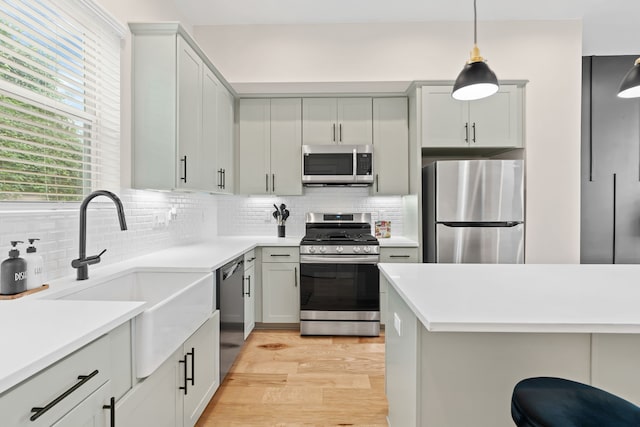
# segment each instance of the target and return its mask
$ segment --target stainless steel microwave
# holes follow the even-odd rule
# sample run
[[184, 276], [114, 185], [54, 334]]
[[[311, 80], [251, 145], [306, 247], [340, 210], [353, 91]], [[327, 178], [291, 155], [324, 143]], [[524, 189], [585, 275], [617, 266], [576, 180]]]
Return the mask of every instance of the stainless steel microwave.
[[302, 145], [302, 183], [307, 186], [342, 185], [371, 185], [374, 179], [373, 170], [373, 145]]

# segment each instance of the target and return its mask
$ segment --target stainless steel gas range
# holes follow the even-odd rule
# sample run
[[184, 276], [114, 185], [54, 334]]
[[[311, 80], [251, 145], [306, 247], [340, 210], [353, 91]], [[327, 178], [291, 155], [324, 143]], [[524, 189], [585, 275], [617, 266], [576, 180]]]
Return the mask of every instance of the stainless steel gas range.
[[377, 266], [379, 259], [379, 242], [371, 233], [371, 215], [367, 213], [306, 213], [306, 234], [300, 243], [300, 327], [301, 335], [333, 335], [378, 336], [380, 328], [379, 272]]

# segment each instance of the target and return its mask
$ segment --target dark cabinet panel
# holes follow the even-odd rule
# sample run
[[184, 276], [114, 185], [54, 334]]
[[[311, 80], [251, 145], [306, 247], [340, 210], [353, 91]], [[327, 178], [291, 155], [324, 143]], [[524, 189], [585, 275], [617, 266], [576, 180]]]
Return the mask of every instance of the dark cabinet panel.
[[581, 180], [581, 263], [640, 263], [640, 99], [621, 99], [616, 96], [620, 82], [635, 61], [635, 56], [583, 57], [583, 72]]

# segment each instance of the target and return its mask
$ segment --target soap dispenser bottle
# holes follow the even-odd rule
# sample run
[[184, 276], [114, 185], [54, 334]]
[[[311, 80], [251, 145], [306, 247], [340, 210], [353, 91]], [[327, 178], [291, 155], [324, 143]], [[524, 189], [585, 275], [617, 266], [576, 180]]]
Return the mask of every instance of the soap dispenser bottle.
[[27, 268], [26, 261], [22, 258], [19, 257], [19, 252], [16, 246], [19, 243], [24, 243], [21, 241], [11, 241], [12, 248], [9, 252], [9, 258], [5, 259], [0, 265], [0, 294], [9, 295], [16, 294], [25, 291], [25, 285], [27, 273]]
[[26, 254], [24, 258], [27, 263], [26, 290], [29, 290], [37, 288], [43, 285], [44, 281], [44, 261], [42, 256], [38, 254], [34, 242], [41, 239], [35, 238], [29, 238], [28, 240], [30, 245], [26, 250]]

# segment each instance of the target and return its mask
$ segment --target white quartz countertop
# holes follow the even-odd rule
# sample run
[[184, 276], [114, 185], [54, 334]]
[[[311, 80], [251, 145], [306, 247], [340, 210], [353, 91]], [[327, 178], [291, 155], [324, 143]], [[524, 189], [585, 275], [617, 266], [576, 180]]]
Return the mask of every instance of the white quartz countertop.
[[379, 264], [380, 270], [411, 309], [427, 330], [435, 332], [530, 332], [565, 333], [640, 333], [640, 265], [551, 265], [531, 264], [509, 265], [479, 264], [390, 264]]
[[383, 238], [378, 238], [381, 247], [419, 247], [418, 242], [402, 236], [395, 236], [397, 237]]
[[[299, 246], [302, 235], [283, 238], [268, 236], [245, 236], [239, 237], [218, 237], [208, 242], [169, 248], [114, 264], [89, 266], [89, 282], [79, 282], [72, 276], [49, 281], [50, 289], [14, 300], [0, 301], [0, 341], [4, 350], [0, 352], [0, 393], [5, 391], [62, 358], [141, 313], [145, 304], [140, 302], [86, 301], [55, 300], [56, 295], [63, 295], [88, 284], [93, 280], [100, 280], [130, 269], [157, 269], [206, 272], [213, 271], [246, 252], [259, 246]], [[415, 246], [413, 241], [400, 237], [389, 239], [380, 239], [383, 246]]]
[[146, 303], [142, 302], [86, 301], [42, 300], [25, 298], [18, 300], [0, 301], [0, 335], [3, 349], [0, 353], [0, 394], [8, 389], [53, 363], [94, 340], [142, 312]]
[[266, 236], [220, 237], [206, 243], [173, 247], [119, 263], [104, 266], [96, 265], [89, 266], [89, 278], [88, 282], [76, 281], [74, 276], [49, 281], [50, 289], [14, 300], [0, 301], [0, 341], [4, 350], [0, 352], [0, 394], [8, 389], [144, 311], [145, 302], [55, 300], [56, 295], [62, 295], [110, 276], [130, 269], [158, 269], [207, 272], [215, 270], [231, 260], [258, 246], [298, 246], [302, 236], [282, 238]]

